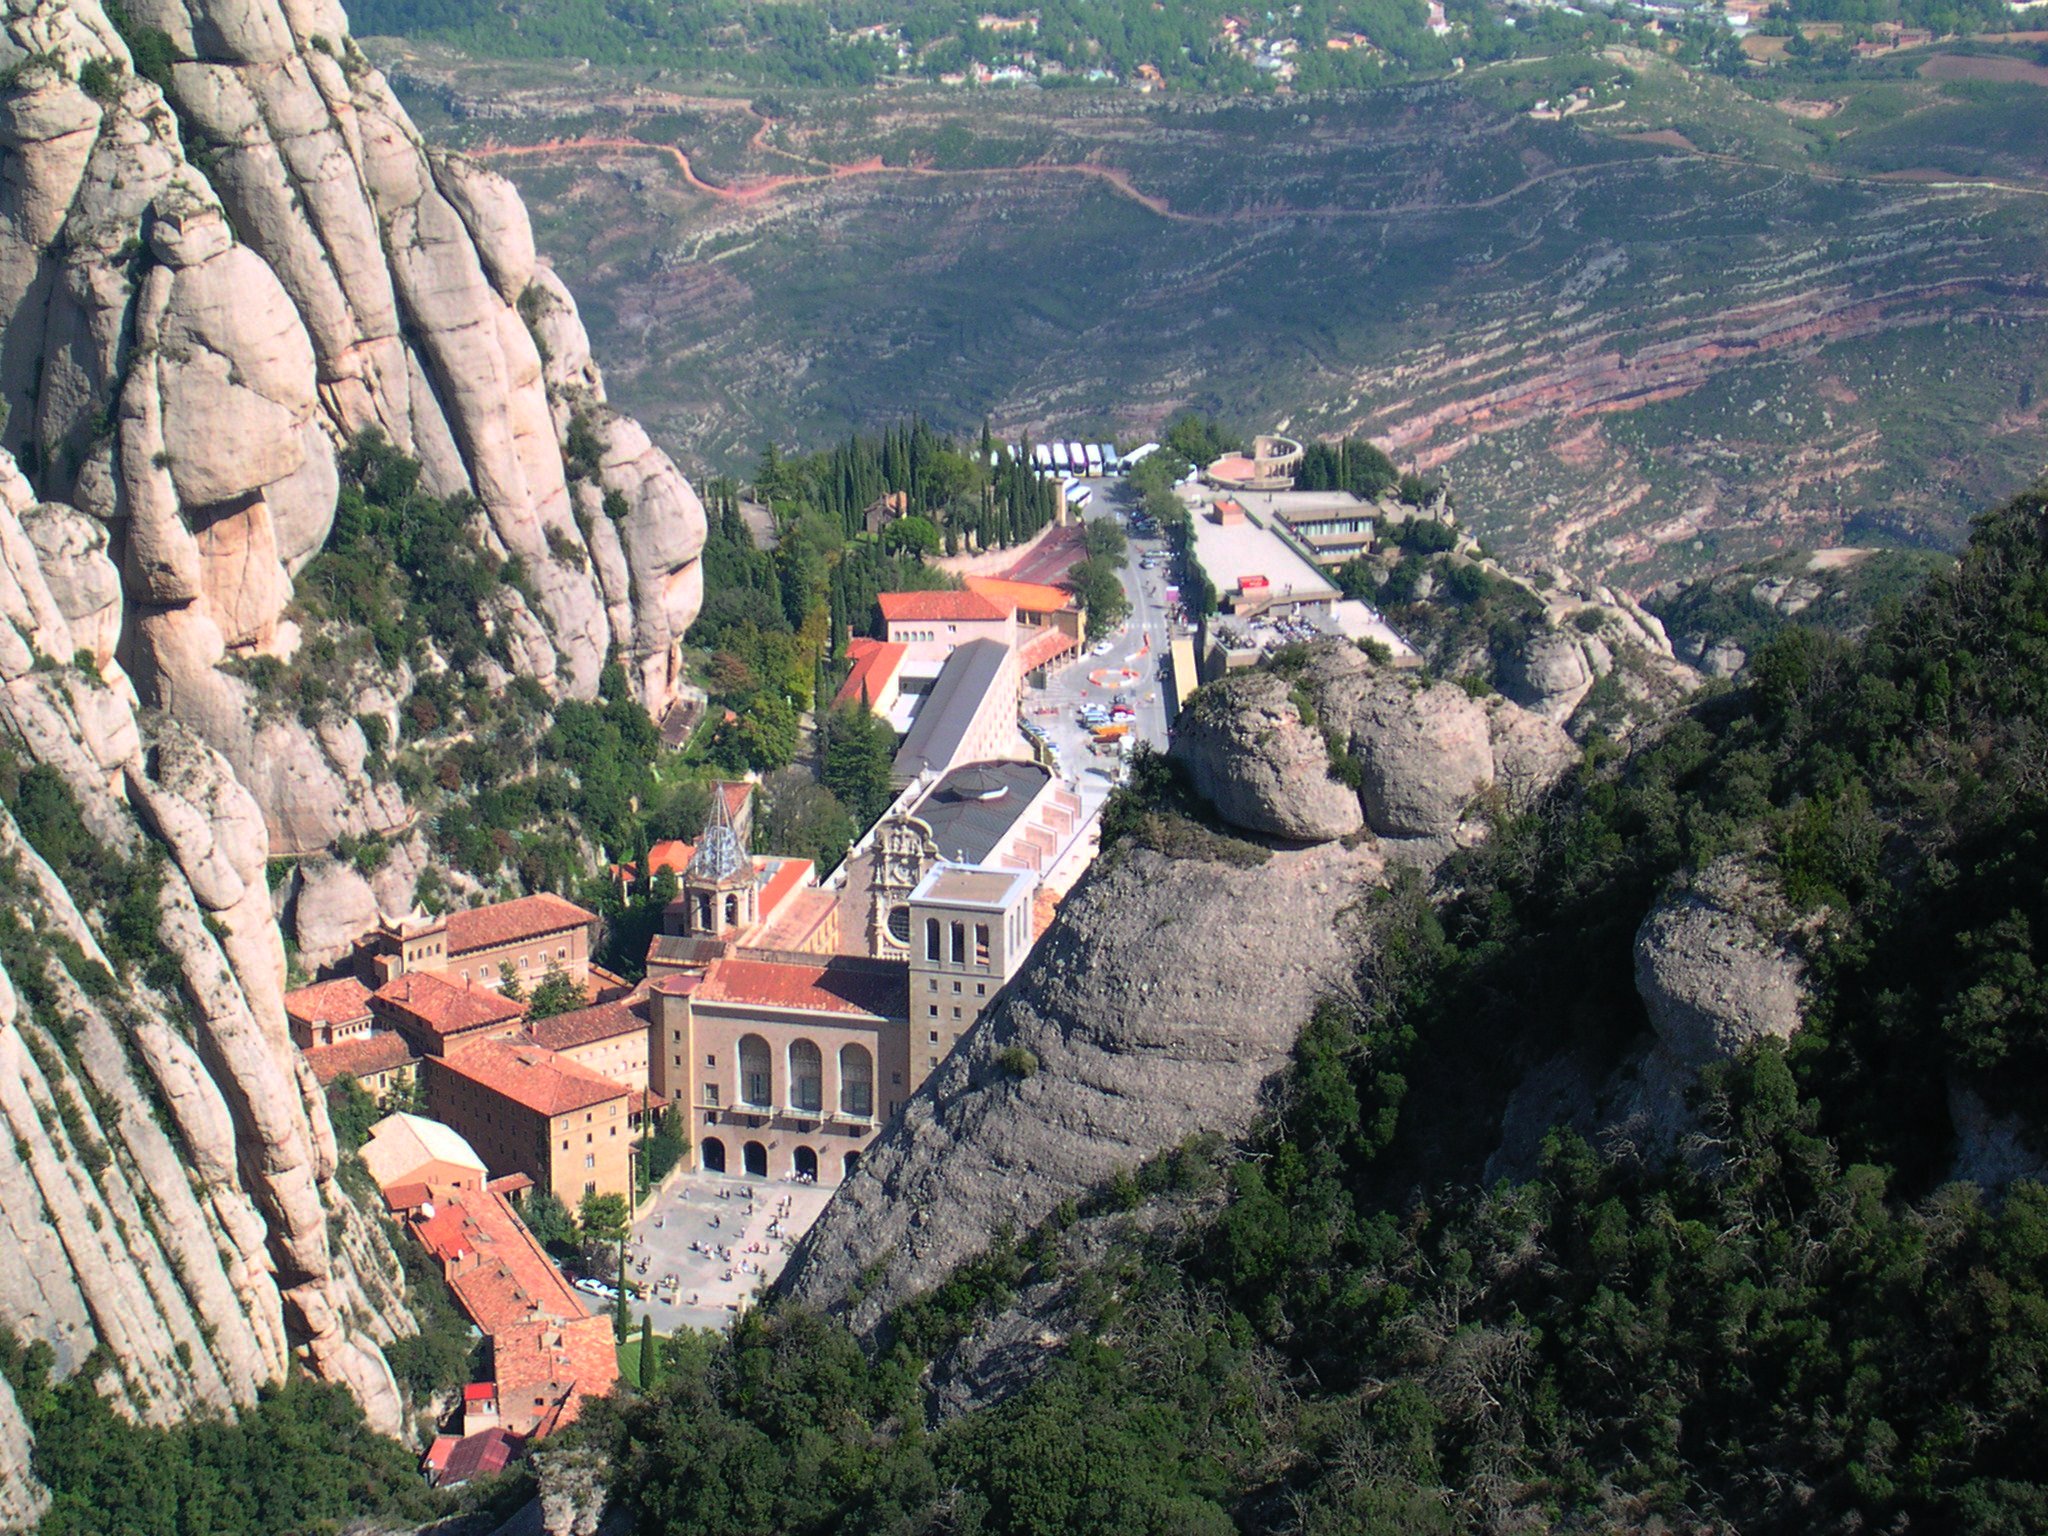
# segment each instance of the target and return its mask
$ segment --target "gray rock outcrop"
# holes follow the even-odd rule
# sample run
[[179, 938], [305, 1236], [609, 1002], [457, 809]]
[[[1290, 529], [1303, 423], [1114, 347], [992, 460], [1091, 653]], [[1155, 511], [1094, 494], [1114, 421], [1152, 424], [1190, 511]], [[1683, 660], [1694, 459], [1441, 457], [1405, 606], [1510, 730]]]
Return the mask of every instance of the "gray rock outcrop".
[[1636, 984], [1659, 1042], [1681, 1063], [1692, 1068], [1731, 1058], [1759, 1038], [1789, 1039], [1800, 1027], [1806, 995], [1803, 964], [1791, 931], [1790, 914], [1768, 881], [1731, 856], [1717, 861], [1653, 907], [1638, 929], [1635, 948]]
[[[589, 696], [610, 653], [657, 715], [681, 682], [681, 640], [701, 601], [702, 509], [688, 484], [638, 427], [611, 412], [571, 298], [535, 254], [530, 226], [511, 185], [477, 164], [428, 152], [331, 0], [127, 0], [123, 25], [161, 29], [172, 51], [167, 88], [141, 78], [99, 0], [13, 0], [0, 15], [0, 736], [16, 761], [55, 771], [110, 859], [161, 851], [156, 967], [130, 963], [3, 814], [10, 939], [0, 949], [0, 1200], [0, 1327], [50, 1344], [62, 1375], [106, 1345], [103, 1390], [150, 1423], [248, 1403], [297, 1361], [354, 1392], [377, 1428], [397, 1430], [404, 1406], [379, 1346], [408, 1329], [401, 1276], [377, 1225], [341, 1194], [324, 1100], [289, 1037], [282, 1010], [286, 958], [266, 865], [283, 854], [314, 865], [293, 894], [303, 930], [339, 947], [344, 925], [409, 904], [421, 860], [403, 795], [374, 768], [358, 714], [391, 723], [407, 688], [397, 676], [338, 681], [344, 708], [304, 721], [248, 681], [255, 661], [292, 658], [302, 641], [293, 584], [330, 534], [343, 446], [372, 428], [421, 461], [431, 489], [475, 496], [480, 540], [525, 565], [532, 602], [508, 589], [482, 619], [511, 638], [512, 665], [558, 695]], [[31, 1524], [40, 1505], [17, 1404], [0, 1388], [0, 1525]], [[321, 861], [342, 836], [385, 838], [392, 852], [369, 879]], [[568, 462], [572, 423], [600, 446]]]
[[[701, 602], [702, 509], [690, 486], [637, 426], [611, 413], [571, 298], [536, 256], [526, 214], [510, 184], [477, 164], [429, 152], [329, 0], [131, 0], [127, 16], [171, 38], [170, 99], [129, 71], [128, 49], [95, 0], [20, 0], [0, 27], [0, 141], [13, 191], [0, 217], [0, 447], [33, 455], [36, 500], [67, 502], [109, 529], [124, 602], [117, 608], [51, 574], [67, 605], [100, 602], [97, 635], [122, 634], [123, 663], [143, 702], [177, 716], [228, 757], [262, 804], [277, 851], [294, 855], [403, 826], [398, 799], [361, 772], [362, 745], [346, 722], [319, 732], [293, 721], [263, 723], [247, 686], [220, 669], [234, 658], [290, 654], [298, 635], [285, 616], [294, 574], [319, 551], [334, 513], [337, 445], [371, 427], [423, 462], [432, 489], [476, 495], [492, 548], [523, 560], [539, 611], [514, 625], [518, 666], [560, 693], [589, 697], [606, 654], [615, 650], [651, 713], [664, 712], [682, 681], [681, 638]], [[575, 419], [588, 423], [605, 450], [596, 465], [569, 466], [562, 444]], [[76, 82], [89, 59], [113, 70], [114, 87], [95, 99]], [[205, 138], [205, 168], [189, 159], [180, 124]]]
[[[1262, 867], [1242, 869], [1128, 849], [1098, 864], [1075, 889], [1030, 961], [906, 1107], [800, 1244], [781, 1285], [796, 1300], [838, 1311], [861, 1331], [986, 1247], [1001, 1227], [1025, 1232], [1056, 1208], [1200, 1131], [1239, 1136], [1259, 1109], [1262, 1086], [1285, 1066], [1297, 1032], [1321, 997], [1348, 989], [1358, 956], [1348, 912], [1383, 871], [1372, 850], [1326, 843], [1276, 854]], [[1036, 1068], [1019, 1076], [1005, 1052], [1028, 1052]]]
[[1194, 787], [1233, 825], [1265, 835], [1296, 841], [1327, 841], [1359, 832], [1365, 823], [1357, 794], [1330, 776], [1329, 752], [1319, 729], [1304, 722], [1286, 679], [1269, 672], [1245, 670], [1199, 691], [1175, 725], [1171, 754], [1187, 768]]

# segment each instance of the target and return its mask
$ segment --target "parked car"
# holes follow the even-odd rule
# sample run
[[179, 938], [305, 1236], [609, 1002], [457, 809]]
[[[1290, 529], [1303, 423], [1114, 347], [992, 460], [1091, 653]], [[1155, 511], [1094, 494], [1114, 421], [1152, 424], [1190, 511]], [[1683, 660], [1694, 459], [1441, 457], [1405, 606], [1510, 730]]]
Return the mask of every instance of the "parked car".
[[617, 1288], [606, 1282], [590, 1277], [581, 1277], [572, 1282], [575, 1288], [588, 1294], [615, 1301], [619, 1294]]

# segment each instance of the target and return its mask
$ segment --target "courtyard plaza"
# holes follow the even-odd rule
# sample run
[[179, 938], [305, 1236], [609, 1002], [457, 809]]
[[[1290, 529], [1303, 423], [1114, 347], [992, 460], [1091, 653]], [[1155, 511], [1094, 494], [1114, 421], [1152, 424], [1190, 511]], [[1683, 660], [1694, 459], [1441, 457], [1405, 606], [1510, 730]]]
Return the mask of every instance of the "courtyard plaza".
[[[778, 1275], [795, 1244], [830, 1200], [832, 1189], [814, 1184], [685, 1170], [673, 1176], [638, 1210], [627, 1247], [627, 1275], [643, 1292], [629, 1303], [636, 1327], [642, 1313], [651, 1316], [656, 1333], [667, 1334], [686, 1328], [722, 1329]], [[608, 1305], [593, 1298], [593, 1311]]]

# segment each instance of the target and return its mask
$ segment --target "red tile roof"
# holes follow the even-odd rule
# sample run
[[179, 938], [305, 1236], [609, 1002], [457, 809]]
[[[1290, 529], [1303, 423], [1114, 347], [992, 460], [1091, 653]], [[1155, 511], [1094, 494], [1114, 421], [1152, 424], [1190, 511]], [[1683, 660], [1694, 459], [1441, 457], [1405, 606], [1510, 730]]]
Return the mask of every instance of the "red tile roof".
[[553, 894], [543, 893], [479, 908], [449, 913], [446, 919], [448, 953], [452, 957], [482, 949], [494, 948], [590, 924], [596, 915]]
[[560, 1051], [602, 1040], [647, 1031], [648, 1019], [624, 1002], [614, 1001], [576, 1010], [541, 1020], [529, 1020], [526, 1033], [536, 1045], [549, 1050]]
[[625, 1097], [628, 1088], [554, 1052], [534, 1046], [487, 1039], [463, 1047], [451, 1056], [437, 1059], [440, 1066], [538, 1114], [550, 1118]]
[[287, 1016], [312, 1024], [339, 1024], [357, 1021], [368, 1016], [370, 991], [362, 982], [351, 976], [314, 984], [288, 992], [283, 999]]
[[596, 1316], [564, 1278], [501, 1193], [435, 1187], [435, 1215], [413, 1223], [414, 1234], [442, 1262], [449, 1285], [464, 1312], [491, 1340], [497, 1398], [505, 1425], [540, 1435], [574, 1420], [585, 1395], [606, 1393], [617, 1379], [617, 1358], [608, 1317]]
[[907, 654], [906, 647], [900, 644], [857, 636], [849, 642], [848, 653], [852, 660], [852, 669], [835, 696], [835, 704], [859, 700], [870, 705], [884, 692]]
[[668, 1099], [650, 1089], [648, 1090], [634, 1090], [631, 1098], [630, 1109], [633, 1114], [643, 1114], [650, 1110], [658, 1113], [667, 1107]]
[[361, 1079], [401, 1067], [417, 1059], [416, 1053], [402, 1035], [392, 1031], [375, 1031], [369, 1034], [327, 1046], [306, 1048], [302, 1053], [322, 1087], [330, 1086], [344, 1075]]
[[481, 1382], [464, 1385], [462, 1397], [465, 1402], [495, 1401], [497, 1394], [495, 1382]]
[[969, 591], [1004, 609], [1038, 613], [1060, 612], [1074, 606], [1071, 594], [1062, 587], [1040, 583], [1004, 578], [969, 576], [964, 581]]
[[999, 621], [1009, 617], [1011, 611], [975, 593], [966, 591], [920, 591], [879, 594], [878, 599], [885, 622], [925, 622], [934, 621], [973, 622]]
[[1018, 665], [1020, 672], [1028, 673], [1076, 646], [1078, 642], [1061, 631], [1047, 628], [1036, 632], [1020, 647]]
[[523, 1015], [525, 1005], [490, 988], [471, 983], [453, 983], [434, 973], [418, 972], [399, 976], [379, 987], [373, 996], [377, 1002], [440, 1037], [516, 1020]]
[[868, 961], [846, 957], [822, 958], [815, 963], [729, 958], [712, 961], [695, 990], [694, 1001], [697, 1006], [722, 1004], [759, 1006], [801, 1011], [900, 1019], [908, 1016], [908, 971], [901, 963]]
[[760, 890], [758, 908], [762, 921], [770, 920], [785, 901], [798, 890], [815, 878], [815, 866], [811, 861], [797, 858], [784, 858], [774, 862]]
[[417, 1209], [431, 1199], [431, 1189], [425, 1182], [409, 1182], [394, 1186], [384, 1191], [384, 1199], [389, 1210], [402, 1213]]

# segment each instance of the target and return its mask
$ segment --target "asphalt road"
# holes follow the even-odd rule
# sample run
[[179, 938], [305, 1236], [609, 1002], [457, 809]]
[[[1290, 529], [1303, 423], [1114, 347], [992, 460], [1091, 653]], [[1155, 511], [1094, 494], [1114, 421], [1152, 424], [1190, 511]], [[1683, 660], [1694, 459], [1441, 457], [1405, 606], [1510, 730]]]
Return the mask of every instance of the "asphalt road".
[[[1125, 695], [1136, 711], [1131, 736], [1163, 750], [1167, 740], [1165, 693], [1158, 671], [1171, 637], [1164, 592], [1170, 576], [1165, 569], [1146, 572], [1139, 563], [1144, 553], [1165, 548], [1159, 539], [1141, 542], [1132, 538], [1121, 578], [1133, 610], [1122, 627], [1107, 637], [1090, 634], [1090, 654], [1057, 672], [1046, 689], [1027, 692], [1022, 703], [1027, 718], [1050, 734], [1063, 773], [1078, 783], [1086, 812], [1108, 796], [1122, 759], [1117, 753], [1093, 750], [1092, 733], [1077, 721], [1075, 712], [1084, 701], [1107, 706], [1118, 692]], [[1115, 520], [1128, 490], [1120, 479], [1087, 480], [1094, 494], [1083, 521]], [[1120, 671], [1136, 674], [1132, 679], [1095, 682], [1090, 675]], [[1106, 637], [1112, 642], [1106, 654], [1093, 655], [1094, 646]]]

